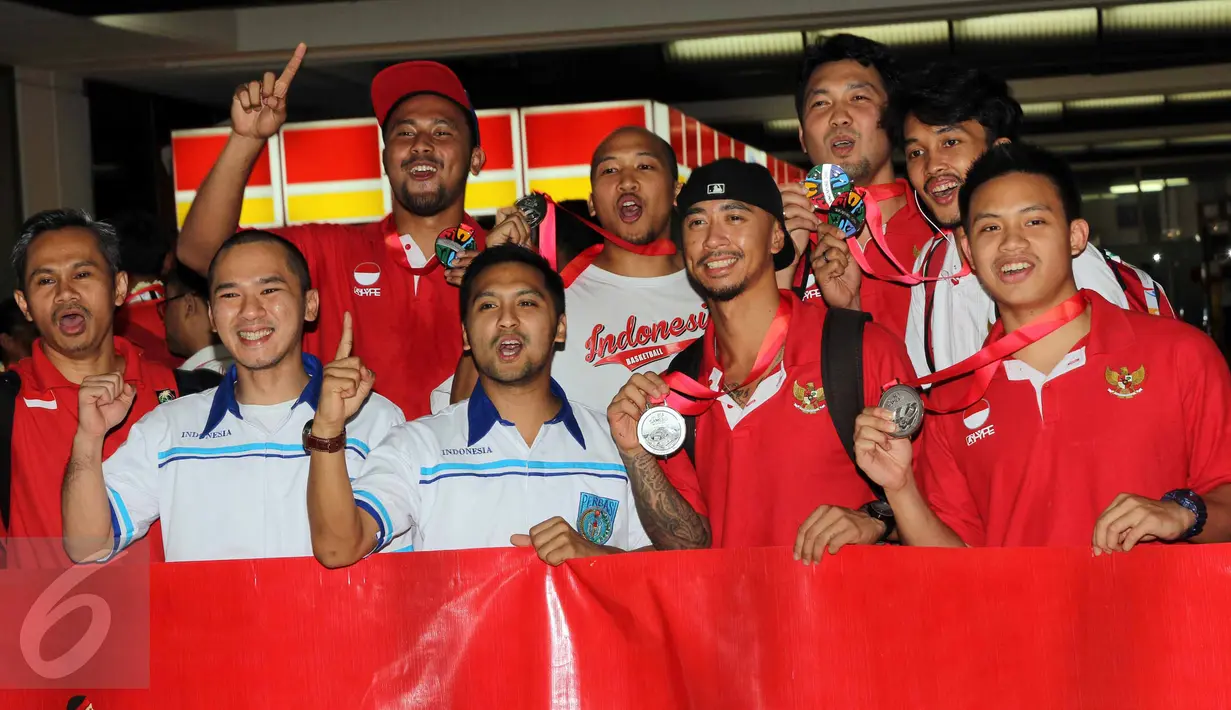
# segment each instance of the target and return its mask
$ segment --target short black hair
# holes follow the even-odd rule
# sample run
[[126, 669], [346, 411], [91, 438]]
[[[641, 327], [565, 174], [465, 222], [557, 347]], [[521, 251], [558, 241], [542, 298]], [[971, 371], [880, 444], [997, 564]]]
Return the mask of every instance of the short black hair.
[[805, 94], [812, 75], [821, 65], [846, 60], [853, 60], [865, 67], [874, 68], [880, 76], [886, 95], [891, 99], [900, 90], [901, 74], [897, 60], [887, 46], [866, 38], [849, 34], [838, 34], [811, 46], [806, 51], [800, 74], [796, 95], [797, 116], [802, 120], [804, 113]]
[[950, 62], [936, 62], [907, 77], [902, 88], [891, 102], [891, 108], [887, 121], [891, 136], [897, 145], [904, 145], [904, 128], [907, 117], [912, 115], [927, 126], [949, 126], [972, 120], [976, 121], [985, 129], [988, 148], [1001, 138], [1017, 141], [1023, 116], [1021, 106], [1012, 96], [1007, 82], [986, 72]]
[[305, 293], [312, 288], [310, 272], [306, 259], [300, 250], [290, 241], [276, 234], [264, 230], [249, 229], [238, 232], [223, 243], [211, 261], [207, 273], [207, 289], [213, 289], [217, 266], [224, 254], [232, 248], [248, 244], [268, 243], [280, 245], [287, 253], [287, 264], [300, 282], [302, 292]]
[[606, 136], [595, 149], [592, 155], [590, 163], [590, 177], [593, 182], [598, 163], [601, 158], [600, 153], [610, 140], [619, 134], [628, 133], [634, 133], [649, 138], [652, 146], [652, 152], [658, 153], [658, 157], [666, 163], [673, 183], [679, 182], [678, 157], [670, 143], [651, 131], [643, 127], [630, 125], [618, 128]]
[[129, 275], [159, 276], [163, 270], [166, 256], [172, 247], [173, 235], [169, 229], [164, 229], [153, 215], [143, 212], [133, 211], [116, 215], [107, 221], [115, 228], [120, 244], [120, 261]]
[[459, 291], [459, 301], [461, 314], [464, 321], [475, 296], [473, 292], [474, 282], [484, 270], [504, 263], [518, 263], [528, 265], [541, 273], [550, 298], [558, 316], [565, 314], [565, 289], [562, 277], [554, 270], [546, 259], [532, 250], [513, 244], [504, 244], [483, 250], [470, 264], [465, 271]]
[[28, 321], [14, 298], [10, 297], [0, 302], [0, 333], [7, 334], [11, 336], [16, 336], [21, 329], [34, 329], [34, 324]]
[[208, 303], [209, 299], [209, 282], [203, 277], [191, 269], [178, 262], [162, 277], [168, 292], [173, 289], [180, 293], [193, 295]]
[[119, 242], [115, 229], [108, 223], [94, 219], [90, 214], [83, 210], [73, 208], [48, 210], [32, 215], [21, 227], [19, 236], [11, 254], [11, 262], [16, 274], [16, 280], [20, 288], [24, 288], [26, 276], [28, 251], [32, 243], [44, 233], [69, 228], [80, 228], [89, 231], [95, 236], [112, 278], [120, 271], [121, 259]]
[[1042, 176], [1052, 183], [1061, 199], [1065, 220], [1070, 223], [1081, 217], [1081, 195], [1076, 179], [1070, 167], [1062, 158], [1041, 148], [1020, 142], [1013, 142], [993, 146], [972, 165], [959, 192], [959, 208], [964, 228], [969, 231], [971, 223], [970, 205], [974, 193], [983, 185], [1002, 176], [1015, 173]]

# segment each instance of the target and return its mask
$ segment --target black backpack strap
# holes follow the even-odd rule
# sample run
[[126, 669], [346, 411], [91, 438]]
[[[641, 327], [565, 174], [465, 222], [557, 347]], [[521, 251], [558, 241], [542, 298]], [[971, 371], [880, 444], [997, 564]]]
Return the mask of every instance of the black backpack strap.
[[12, 435], [14, 422], [15, 404], [21, 385], [20, 375], [12, 371], [0, 372], [0, 432], [4, 433], [0, 437], [0, 516], [7, 531], [9, 524], [11, 497]]
[[[861, 311], [839, 308], [829, 308], [824, 319], [821, 348], [821, 368], [827, 406], [831, 419], [851, 462], [855, 463], [854, 436], [856, 419], [864, 407], [863, 348], [863, 333], [865, 324], [871, 320], [871, 315]], [[860, 474], [877, 498], [884, 499], [883, 489], [859, 469]]]
[[175, 369], [174, 375], [179, 396], [183, 396], [198, 393], [218, 386], [222, 383], [223, 376], [214, 371], [205, 369], [191, 370], [185, 370]]
[[[665, 372], [678, 372], [695, 380], [699, 378], [702, 359], [704, 352], [704, 336], [697, 338], [687, 347], [675, 356]], [[688, 456], [691, 461], [695, 462], [696, 417], [685, 415], [685, 437], [682, 449]]]

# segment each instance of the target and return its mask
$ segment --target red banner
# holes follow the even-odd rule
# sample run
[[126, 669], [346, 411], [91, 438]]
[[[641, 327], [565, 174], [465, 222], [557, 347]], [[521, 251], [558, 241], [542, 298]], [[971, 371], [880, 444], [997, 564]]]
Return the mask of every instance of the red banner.
[[[1092, 558], [1088, 549], [938, 550], [851, 548], [806, 568], [781, 549], [635, 554], [577, 561], [551, 569], [522, 549], [380, 555], [345, 570], [328, 571], [310, 559], [156, 565], [151, 569], [151, 689], [85, 691], [95, 710], [151, 708], [577, 708], [696, 709], [879, 708], [1215, 708], [1231, 706], [1231, 546], [1147, 546], [1128, 554]], [[0, 708], [66, 708], [70, 691], [0, 692]]]

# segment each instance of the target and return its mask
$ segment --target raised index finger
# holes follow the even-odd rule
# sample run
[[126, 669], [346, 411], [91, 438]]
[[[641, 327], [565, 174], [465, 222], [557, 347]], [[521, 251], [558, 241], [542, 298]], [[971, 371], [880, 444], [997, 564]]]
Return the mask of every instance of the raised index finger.
[[335, 360], [340, 360], [349, 357], [353, 346], [353, 338], [352, 317], [349, 311], [344, 314], [343, 329], [336, 355]]
[[297, 46], [291, 58], [288, 62], [284, 70], [275, 83], [274, 95], [280, 98], [285, 97], [290, 84], [299, 68], [306, 53], [306, 44], [301, 42]]

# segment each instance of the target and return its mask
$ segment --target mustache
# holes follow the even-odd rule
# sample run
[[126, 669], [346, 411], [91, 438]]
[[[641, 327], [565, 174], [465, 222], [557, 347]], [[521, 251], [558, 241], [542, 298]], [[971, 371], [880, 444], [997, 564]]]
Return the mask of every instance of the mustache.
[[423, 156], [421, 157], [416, 157], [408, 158], [402, 162], [400, 167], [404, 171], [409, 171], [412, 166], [416, 163], [428, 163], [435, 166], [439, 169], [444, 167], [443, 161], [433, 156]]
[[73, 310], [80, 311], [85, 317], [92, 317], [91, 311], [83, 305], [79, 303], [71, 303], [59, 307], [53, 310], [53, 319], [59, 319], [65, 311]]
[[523, 346], [529, 344], [530, 340], [526, 335], [519, 331], [510, 331], [497, 336], [490, 341], [490, 345], [493, 349], [498, 348], [502, 341], [511, 336], [517, 338]]
[[825, 140], [827, 144], [829, 142], [835, 137], [839, 135], [846, 135], [853, 136], [857, 141], [863, 137], [860, 132], [850, 127], [844, 128], [834, 128], [828, 131], [825, 135]]

